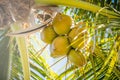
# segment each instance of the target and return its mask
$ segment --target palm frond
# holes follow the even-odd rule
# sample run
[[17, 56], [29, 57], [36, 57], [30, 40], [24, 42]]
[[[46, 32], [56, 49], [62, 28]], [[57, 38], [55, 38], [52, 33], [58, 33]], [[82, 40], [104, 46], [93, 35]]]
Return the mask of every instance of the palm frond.
[[46, 79], [44, 78], [51, 79], [55, 79], [58, 75], [50, 69], [48, 64], [46, 62], [42, 56], [38, 57], [36, 55], [34, 51], [34, 50], [31, 49], [29, 50], [30, 54], [30, 68], [32, 72], [32, 74], [35, 73], [33, 74], [37, 73], [39, 73], [34, 76], [30, 75], [33, 77], [37, 77], [36, 78], [39, 76], [42, 76], [38, 78]]
[[[71, 0], [70, 1], [64, 0], [66, 1], [62, 0], [60, 1], [54, 0], [48, 1], [50, 0], [35, 0], [36, 5], [42, 4], [46, 4], [59, 5], [71, 6], [72, 7], [80, 8], [90, 11], [94, 12], [98, 12], [101, 8], [101, 7], [88, 3], [83, 1], [79, 1]], [[111, 18], [117, 18], [118, 15], [115, 13], [106, 9], [104, 9], [104, 10], [100, 12], [102, 14]], [[87, 6], [86, 7], [86, 5], [87, 5]]]
[[[25, 37], [16, 37], [16, 41], [18, 46], [18, 50], [19, 50], [22, 63], [22, 65], [24, 77], [25, 80], [30, 80], [30, 75], [29, 64], [28, 59], [28, 57], [29, 59], [27, 50], [26, 45], [26, 44], [25, 40], [26, 42]], [[20, 25], [22, 24], [19, 23], [15, 23], [11, 25], [13, 27], [11, 27], [13, 31], [19, 30], [20, 29]]]

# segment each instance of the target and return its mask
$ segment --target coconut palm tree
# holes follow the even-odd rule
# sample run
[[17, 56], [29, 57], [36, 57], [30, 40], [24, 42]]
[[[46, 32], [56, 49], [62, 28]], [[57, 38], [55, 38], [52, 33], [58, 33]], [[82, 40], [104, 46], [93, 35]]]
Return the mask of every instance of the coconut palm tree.
[[[15, 80], [46, 80], [44, 79], [51, 80], [105, 80], [119, 80], [120, 78], [120, 36], [119, 32], [120, 28], [119, 24], [120, 24], [119, 20], [120, 16], [120, 1], [118, 0], [60, 0], [62, 1], [54, 0], [35, 0], [35, 2], [32, 2], [32, 0], [30, 0], [27, 2], [21, 1], [24, 3], [21, 3], [17, 0], [10, 0], [11, 2], [11, 6], [10, 10], [8, 7], [2, 8], [1, 6], [0, 10], [6, 12], [9, 11], [7, 12], [11, 14], [14, 16], [9, 17], [6, 21], [7, 24], [4, 23], [4, 19], [8, 18], [3, 15], [1, 16], [2, 11], [0, 14], [1, 18], [1, 26], [6, 26], [6, 28], [2, 29], [0, 32], [0, 53], [1, 57], [0, 64], [0, 75], [1, 73], [0, 79], [3, 80], [8, 80], [6, 79]], [[43, 13], [49, 14], [48, 18], [52, 16], [50, 19], [54, 18], [54, 12], [51, 8], [50, 9], [51, 5], [55, 7], [58, 6], [63, 10], [60, 13], [68, 15], [72, 18], [73, 22], [73, 26], [77, 24], [78, 28], [85, 28], [82, 30], [88, 33], [88, 34], [84, 36], [84, 40], [78, 43], [79, 45], [83, 42], [89, 40], [89, 44], [88, 45], [84, 44], [85, 47], [81, 49], [80, 50], [85, 57], [87, 63], [83, 66], [79, 67], [73, 64], [69, 59], [69, 55], [61, 58], [55, 58], [50, 57], [49, 46], [49, 45], [41, 41], [40, 36], [40, 32], [36, 30], [38, 27], [33, 28], [29, 27], [29, 28], [24, 30], [21, 26], [25, 21], [29, 23], [28, 25], [24, 24], [25, 28], [29, 26], [34, 24], [36, 26], [33, 22], [35, 21], [30, 18], [34, 19], [35, 14], [41, 14], [39, 19], [35, 18], [37, 25], [41, 25], [41, 19], [45, 19], [45, 16], [40, 19]], [[39, 30], [41, 30], [45, 26], [49, 23], [49, 19], [48, 21], [42, 23], [42, 28], [40, 26]], [[3, 6], [3, 4], [1, 3], [7, 4], [7, 0], [6, 1], [2, 0], [1, 2], [0, 0], [0, 5]], [[40, 5], [43, 4], [48, 6], [41, 7]], [[30, 9], [33, 4], [35, 9]], [[75, 43], [78, 41], [74, 41], [74, 42], [70, 44], [70, 46]], [[14, 7], [18, 3], [20, 3], [18, 7]], [[24, 5], [24, 12], [19, 10], [23, 10], [22, 6]], [[30, 31], [34, 31], [34, 33], [30, 34], [26, 34], [32, 32]], [[32, 15], [28, 16], [26, 16], [30, 13], [32, 13]], [[25, 12], [27, 12], [23, 15], [21, 14]], [[30, 17], [27, 19], [26, 21], [26, 17]], [[9, 28], [8, 30], [8, 26], [12, 26]], [[50, 12], [53, 11], [53, 13]], [[8, 36], [5, 35], [7, 34]]]

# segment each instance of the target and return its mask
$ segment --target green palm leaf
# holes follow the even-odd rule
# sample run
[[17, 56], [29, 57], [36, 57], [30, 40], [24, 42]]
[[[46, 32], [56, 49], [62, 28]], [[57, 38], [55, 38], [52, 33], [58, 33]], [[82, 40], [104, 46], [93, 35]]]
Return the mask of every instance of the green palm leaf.
[[[100, 7], [95, 5], [82, 1], [68, 0], [60, 0], [62, 1], [54, 0], [35, 0], [36, 5], [42, 4], [46, 4], [57, 5], [62, 5], [69, 6], [73, 7], [80, 8], [90, 11], [97, 13], [97, 12], [103, 8]], [[109, 17], [110, 18], [117, 18], [118, 15], [115, 13], [106, 9], [105, 9], [100, 12], [100, 13], [104, 15]], [[87, 6], [86, 7], [86, 5], [87, 5]]]

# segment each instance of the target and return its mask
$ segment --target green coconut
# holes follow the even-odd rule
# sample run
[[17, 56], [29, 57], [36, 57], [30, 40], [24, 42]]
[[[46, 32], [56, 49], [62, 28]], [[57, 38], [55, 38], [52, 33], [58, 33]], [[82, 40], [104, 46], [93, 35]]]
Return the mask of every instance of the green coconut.
[[51, 44], [53, 40], [57, 35], [57, 34], [54, 30], [52, 25], [50, 25], [46, 27], [42, 30], [41, 35], [41, 40], [46, 43]]
[[79, 27], [75, 27], [69, 32], [68, 36], [69, 36], [70, 43], [71, 41], [71, 46], [74, 48], [79, 48], [79, 49], [83, 47], [84, 47], [84, 46], [87, 42], [88, 37], [86, 37], [87, 35], [87, 30], [86, 32], [84, 27], [80, 28]]
[[58, 13], [53, 20], [53, 24], [52, 22], [53, 26], [53, 27], [56, 33], [60, 35], [64, 35], [68, 33], [70, 30], [72, 24], [72, 20], [70, 16], [64, 14]]
[[85, 65], [86, 64], [86, 60], [84, 55], [79, 51], [75, 51], [74, 49], [71, 49], [68, 55], [68, 59], [75, 65], [78, 67], [81, 67]]
[[59, 57], [66, 56], [70, 49], [71, 48], [67, 46], [69, 46], [69, 41], [67, 37], [65, 36], [59, 36], [55, 38], [50, 46], [51, 57], [55, 58]]

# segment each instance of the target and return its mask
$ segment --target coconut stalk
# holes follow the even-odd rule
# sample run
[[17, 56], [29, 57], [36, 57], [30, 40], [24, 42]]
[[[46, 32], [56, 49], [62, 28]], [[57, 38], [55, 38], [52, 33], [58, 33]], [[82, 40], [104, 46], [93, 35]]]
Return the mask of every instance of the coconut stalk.
[[[35, 0], [35, 4], [38, 5], [44, 4], [53, 5], [61, 5], [73, 7], [80, 8], [86, 10], [91, 11], [95, 13], [96, 13], [100, 12], [99, 13], [110, 18], [118, 18], [118, 15], [112, 11], [108, 10], [104, 8], [104, 9], [101, 8], [103, 7], [96, 6], [98, 5], [91, 4], [87, 2], [82, 1], [78, 0], [80, 1], [70, 0], [59, 0], [61, 1], [57, 0]], [[103, 10], [101, 11], [99, 12], [99, 10], [101, 10], [101, 9]]]
[[[21, 36], [17, 36], [16, 38], [15, 36], [16, 40], [20, 54], [22, 65], [23, 70], [24, 80], [30, 80], [30, 68], [29, 70], [30, 66], [29, 68], [29, 62], [28, 57], [29, 59], [27, 52], [28, 54], [27, 50], [25, 37]], [[13, 32], [21, 29], [20, 23], [15, 23], [11, 25], [11, 28]]]

